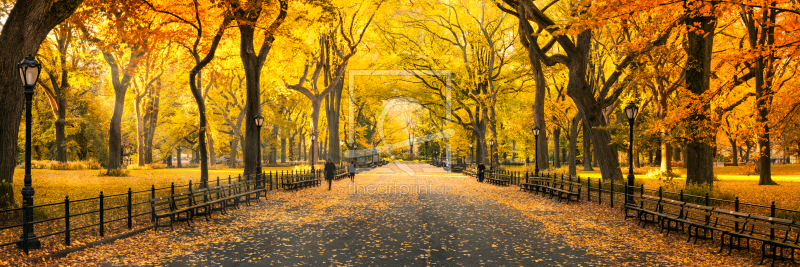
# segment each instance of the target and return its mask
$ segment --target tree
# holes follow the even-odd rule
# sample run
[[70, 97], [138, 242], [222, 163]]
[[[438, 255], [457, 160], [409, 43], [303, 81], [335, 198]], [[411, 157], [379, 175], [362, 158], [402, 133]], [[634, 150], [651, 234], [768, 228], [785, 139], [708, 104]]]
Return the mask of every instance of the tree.
[[[161, 89], [161, 78], [164, 73], [163, 65], [167, 60], [164, 54], [160, 55], [152, 53], [145, 56], [145, 70], [142, 76], [134, 77], [132, 83], [134, 91], [134, 112], [136, 117], [137, 135], [136, 139], [137, 141], [138, 165], [142, 166], [153, 163], [152, 155], [153, 143], [159, 113]], [[162, 49], [163, 53], [167, 54], [171, 51], [168, 44], [166, 49]], [[157, 62], [160, 56], [161, 62]]]
[[67, 108], [67, 95], [70, 87], [69, 80], [69, 68], [67, 64], [68, 50], [72, 40], [73, 33], [72, 27], [67, 24], [56, 29], [54, 40], [55, 51], [51, 60], [39, 57], [45, 64], [43, 72], [38, 82], [49, 101], [53, 112], [57, 117], [55, 124], [55, 137], [56, 155], [55, 159], [60, 162], [67, 162], [67, 155], [65, 147], [65, 132]]
[[[6, 18], [3, 28], [0, 32], [0, 46], [5, 47], [0, 54], [0, 62], [18, 62], [27, 55], [37, 53], [41, 44], [51, 30], [70, 16], [84, 2], [80, 0], [31, 0], [16, 2]], [[14, 170], [16, 166], [17, 140], [24, 99], [17, 68], [7, 67], [0, 71], [0, 110], [0, 139], [0, 190], [0, 207], [7, 207], [14, 203], [12, 182]]]
[[[326, 116], [328, 120], [330, 150], [334, 153], [338, 154], [339, 137], [338, 136], [339, 126], [338, 122], [341, 105], [341, 98], [343, 87], [343, 79], [349, 60], [356, 54], [366, 32], [373, 19], [375, 12], [370, 16], [360, 30], [356, 29], [358, 10], [352, 14], [350, 24], [344, 22], [344, 15], [338, 14], [339, 20], [338, 25], [334, 27], [332, 32], [322, 34], [318, 40], [319, 48], [316, 53], [312, 54], [314, 69], [313, 75], [309, 77], [310, 64], [306, 64], [303, 74], [297, 84], [286, 84], [286, 87], [301, 93], [311, 101], [312, 107], [311, 117], [312, 133], [320, 137], [318, 133], [319, 121], [319, 111], [324, 100], [326, 104]], [[310, 160], [309, 164], [314, 164], [319, 155], [315, 153]], [[311, 150], [317, 149], [317, 142], [312, 141]], [[348, 50], [338, 47], [342, 44]], [[310, 85], [304, 85], [307, 80]], [[381, 7], [378, 3], [376, 10]], [[337, 39], [341, 37], [343, 40]]]
[[279, 10], [277, 15], [270, 25], [265, 29], [262, 43], [257, 55], [254, 46], [256, 25], [265, 8], [267, 0], [258, 0], [243, 2], [239, 0], [228, 0], [228, 6], [238, 26], [240, 34], [240, 57], [245, 71], [246, 83], [246, 103], [244, 159], [245, 168], [244, 175], [255, 174], [260, 160], [258, 153], [258, 128], [254, 123], [255, 116], [260, 113], [260, 84], [261, 70], [274, 42], [277, 30], [284, 22], [287, 15], [288, 5], [288, 0], [279, 0]]
[[[608, 180], [621, 180], [622, 176], [619, 167], [619, 163], [614, 147], [610, 144], [611, 138], [610, 133], [602, 128], [609, 124], [604, 113], [604, 109], [616, 102], [619, 96], [631, 82], [635, 76], [629, 75], [619, 83], [619, 80], [625, 70], [632, 66], [636, 66], [635, 62], [640, 55], [649, 51], [654, 47], [665, 43], [668, 38], [672, 24], [667, 24], [667, 30], [655, 31], [661, 33], [654, 38], [639, 38], [635, 40], [643, 48], [624, 53], [614, 68], [614, 72], [597, 86], [600, 90], [594, 90], [594, 86], [587, 79], [587, 71], [591, 61], [593, 29], [580, 24], [580, 19], [576, 20], [576, 28], [566, 32], [565, 25], [558, 24], [549, 16], [544, 13], [552, 5], [548, 5], [541, 9], [533, 1], [527, 0], [517, 2], [508, 0], [503, 1], [513, 9], [506, 8], [497, 3], [504, 10], [519, 17], [520, 27], [526, 36], [532, 36], [539, 31], [533, 29], [529, 20], [553, 37], [543, 47], [537, 42], [530, 42], [529, 49], [536, 53], [537, 58], [547, 66], [562, 65], [569, 69], [569, 82], [566, 89], [578, 109], [582, 113], [586, 128], [590, 134], [596, 156], [599, 162], [603, 179]], [[587, 12], [589, 7], [582, 4], [573, 7], [573, 15], [578, 16]], [[565, 54], [547, 55], [555, 43]], [[599, 92], [599, 98], [594, 95]]]
[[[184, 15], [176, 12], [166, 11], [160, 9], [145, 1], [151, 8], [160, 13], [167, 14], [181, 22], [191, 27], [196, 33], [193, 40], [191, 46], [185, 43], [182, 44], [190, 53], [195, 63], [194, 67], [190, 70], [189, 81], [190, 90], [195, 100], [198, 110], [199, 121], [198, 136], [198, 146], [200, 159], [201, 173], [200, 179], [202, 188], [208, 187], [208, 149], [206, 141], [210, 133], [207, 120], [205, 99], [207, 95], [208, 89], [201, 91], [202, 86], [201, 71], [212, 61], [214, 57], [225, 30], [232, 21], [232, 16], [227, 15], [223, 15], [222, 20], [217, 28], [216, 33], [212, 39], [210, 46], [206, 55], [201, 58], [201, 52], [199, 47], [204, 37], [204, 23], [203, 19], [213, 19], [217, 20], [220, 18], [209, 16], [214, 13], [206, 9], [209, 7], [201, 7], [197, 0], [193, 0], [193, 6], [194, 12]], [[195, 18], [193, 22], [183, 17], [191, 16]], [[201, 14], [201, 9], [203, 10], [205, 14]], [[213, 150], [213, 144], [210, 149]]]
[[[244, 100], [242, 93], [242, 87], [245, 77], [243, 77], [233, 71], [230, 71], [228, 82], [225, 86], [219, 86], [215, 83], [215, 87], [222, 89], [218, 96], [224, 100], [215, 100], [214, 97], [209, 96], [210, 103], [212, 107], [216, 108], [216, 113], [220, 115], [230, 130], [229, 135], [231, 135], [230, 148], [230, 152], [228, 162], [228, 166], [232, 168], [236, 167], [239, 142], [244, 138], [241, 131], [241, 126], [246, 114], [246, 110]], [[234, 81], [238, 81], [238, 86], [234, 87]]]

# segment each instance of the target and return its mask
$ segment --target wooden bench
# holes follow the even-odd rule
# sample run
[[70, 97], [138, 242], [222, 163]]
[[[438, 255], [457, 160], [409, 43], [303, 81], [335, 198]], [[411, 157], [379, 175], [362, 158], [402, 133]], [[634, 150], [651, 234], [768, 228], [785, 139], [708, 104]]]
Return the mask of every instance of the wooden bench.
[[291, 180], [283, 182], [283, 190], [296, 190], [311, 186], [317, 185], [321, 184], [321, 179], [315, 178], [313, 174], [304, 174], [300, 175], [292, 175]]
[[544, 186], [549, 186], [552, 181], [552, 179], [543, 177], [529, 177], [526, 182], [527, 183], [521, 183], [520, 185], [520, 189], [524, 191], [535, 192], [539, 193], [540, 192], [544, 192]]
[[223, 214], [227, 214], [226, 207], [227, 209], [226, 200], [226, 196], [224, 186], [216, 186], [208, 189], [208, 193], [206, 195], [212, 212], [217, 211], [221, 212]]
[[180, 193], [165, 197], [150, 199], [151, 209], [151, 215], [155, 223], [154, 228], [156, 231], [158, 227], [167, 226], [160, 224], [160, 219], [169, 218], [169, 225], [172, 230], [173, 228], [173, 223], [186, 221], [189, 226], [192, 218], [192, 211], [193, 211], [191, 195], [190, 193]]
[[[760, 264], [763, 264], [764, 260], [772, 259], [772, 266], [778, 261], [788, 261], [795, 262], [794, 255], [796, 250], [800, 249], [800, 223], [790, 220], [743, 213], [669, 199], [661, 199], [650, 196], [639, 197], [639, 203], [630, 203], [625, 205], [625, 218], [636, 217], [643, 226], [649, 223], [659, 223], [662, 231], [667, 230], [667, 235], [672, 231], [688, 232], [689, 237], [687, 243], [694, 237], [696, 243], [698, 239], [713, 240], [715, 232], [720, 232], [720, 254], [725, 248], [729, 248], [728, 255], [735, 249], [749, 249], [751, 240], [761, 242], [762, 258]], [[629, 211], [635, 211], [634, 215], [630, 215]]]
[[563, 181], [554, 180], [551, 187], [543, 187], [549, 190], [551, 197], [556, 195], [559, 199], [559, 202], [564, 199], [566, 199], [568, 203], [574, 197], [576, 201], [580, 201], [581, 192], [582, 184], [574, 182], [568, 181]]
[[[634, 203], [630, 203], [625, 205], [625, 218], [633, 217], [637, 218], [638, 222], [637, 224], [641, 224], [641, 227], [651, 223], [655, 224], [660, 222], [660, 207], [659, 202], [660, 201], [646, 198], [640, 198], [638, 206]], [[628, 211], [632, 210], [636, 212], [634, 216], [629, 215]]]
[[[750, 215], [744, 222], [739, 221], [744, 224], [739, 231], [722, 231], [720, 252], [725, 248], [725, 236], [729, 241], [727, 246], [730, 247], [729, 253], [735, 248], [742, 248], [740, 242], [743, 238], [747, 244], [743, 248], [749, 248], [750, 240], [761, 241], [762, 258], [760, 264], [766, 259], [772, 259], [772, 267], [778, 261], [790, 261], [794, 262], [794, 249], [800, 249], [798, 243], [800, 236], [800, 225], [796, 225], [793, 221], [784, 219], [754, 215]], [[734, 240], [738, 241], [736, 245], [732, 244]], [[788, 255], [789, 256], [783, 251], [788, 250]]]

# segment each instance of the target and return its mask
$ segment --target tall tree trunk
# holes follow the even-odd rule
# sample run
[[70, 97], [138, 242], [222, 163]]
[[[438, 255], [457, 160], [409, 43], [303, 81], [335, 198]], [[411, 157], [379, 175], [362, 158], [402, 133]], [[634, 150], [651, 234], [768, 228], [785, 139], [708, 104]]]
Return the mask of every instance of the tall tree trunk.
[[269, 146], [269, 164], [277, 164], [277, 146], [276, 142], [279, 140], [278, 133], [279, 129], [277, 125], [273, 125], [273, 127], [271, 131], [270, 130]]
[[[661, 146], [660, 150], [661, 154], [661, 169], [659, 169], [663, 172], [671, 172], [672, 170], [671, 162], [672, 160], [672, 151], [673, 151], [670, 143], [662, 138], [661, 142]], [[662, 129], [662, 137], [666, 136], [665, 130]]]
[[[584, 158], [583, 163], [584, 167], [583, 171], [594, 171], [593, 166], [593, 153], [591, 149], [591, 141], [590, 137], [589, 130], [585, 122], [583, 124], [583, 152]], [[583, 121], [583, 117], [581, 114], [581, 121]]]
[[153, 103], [149, 106], [151, 110], [148, 112], [150, 117], [146, 120], [148, 124], [147, 130], [145, 132], [146, 136], [145, 141], [145, 163], [149, 164], [153, 162], [153, 143], [155, 136], [155, 132], [158, 120], [159, 111], [160, 105], [160, 96], [161, 82], [160, 78], [156, 81], [157, 85], [157, 89], [152, 93], [154, 94], [151, 101]]
[[[686, 87], [695, 98], [702, 95], [710, 88], [711, 63], [714, 33], [716, 26], [716, 19], [713, 15], [701, 13], [701, 9], [710, 5], [700, 3], [698, 7], [685, 7], [688, 14], [686, 21], [686, 27], [693, 29], [687, 32], [686, 51], [687, 55], [686, 66]], [[687, 121], [690, 134], [689, 140], [684, 147], [687, 152], [685, 163], [687, 170], [686, 184], [713, 184], [713, 148], [708, 135], [714, 136], [715, 131], [707, 127], [710, 104], [705, 103], [697, 107], [691, 108], [689, 117]]]
[[672, 152], [673, 157], [673, 161], [678, 161], [679, 163], [682, 159], [681, 154], [682, 156], [682, 152], [681, 149], [677, 145], [673, 145], [673, 154]]
[[281, 143], [281, 163], [286, 163], [287, 159], [287, 141], [285, 137], [280, 137]]
[[729, 141], [731, 145], [732, 157], [732, 165], [734, 166], [738, 166], [739, 157], [738, 156], [738, 151], [737, 142], [735, 138], [730, 138], [729, 136]]
[[560, 141], [559, 143], [560, 137], [560, 133], [561, 129], [559, 127], [555, 127], [553, 131], [554, 151], [554, 167], [556, 168], [560, 168], [561, 166], [560, 160], [561, 156], [560, 151]]
[[328, 147], [329, 154], [333, 161], [334, 162], [340, 162], [340, 147], [339, 124], [340, 126], [339, 116], [341, 108], [341, 101], [344, 82], [338, 82], [332, 91], [325, 97], [326, 114], [328, 129]]
[[234, 13], [240, 33], [240, 56], [246, 76], [246, 114], [244, 156], [244, 175], [256, 174], [260, 157], [258, 151], [259, 135], [258, 128], [254, 123], [255, 116], [260, 113], [260, 93], [261, 86], [260, 79], [264, 62], [270, 51], [275, 38], [274, 34], [284, 21], [288, 8], [288, 0], [279, 0], [280, 11], [275, 19], [266, 30], [263, 42], [257, 55], [254, 44], [256, 24], [265, 5], [266, 0], [258, 0], [245, 2], [245, 6], [239, 6], [241, 2], [235, 1]]
[[6, 62], [0, 73], [0, 111], [0, 153], [0, 184], [0, 207], [10, 207], [14, 202], [13, 179], [14, 170], [17, 165], [17, 156], [18, 136], [25, 97], [21, 88], [18, 70], [13, 66], [29, 54], [36, 54], [42, 42], [53, 28], [67, 18], [82, 4], [82, 0], [51, 1], [47, 0], [14, 1], [14, 6], [7, 15], [0, 36], [0, 46], [4, 47], [0, 53], [0, 61]]
[[230, 151], [229, 161], [228, 163], [230, 168], [236, 168], [239, 142], [239, 136], [235, 134], [231, 142]]
[[577, 176], [576, 166], [577, 154], [577, 148], [578, 128], [580, 121], [580, 114], [576, 114], [576, 116], [572, 120], [570, 127], [569, 139], [569, 154], [568, 158], [569, 174], [572, 178], [573, 177]]
[[[759, 53], [754, 64], [750, 67], [750, 71], [755, 73], [756, 120], [756, 124], [759, 129], [757, 132], [757, 151], [758, 151], [756, 163], [759, 175], [759, 185], [773, 185], [777, 184], [771, 179], [771, 149], [769, 117], [773, 96], [773, 81], [775, 73], [775, 69], [773, 65], [775, 61], [774, 49], [769, 49], [767, 53]], [[775, 10], [766, 8], [762, 8], [763, 12], [762, 19], [768, 21], [759, 21], [758, 26], [752, 9], [748, 11], [743, 17], [748, 28], [748, 35], [751, 49], [757, 50], [761, 47], [770, 47], [774, 45], [774, 30], [777, 14]], [[774, 8], [774, 2], [769, 4]]]
[[214, 145], [214, 140], [211, 132], [210, 129], [207, 133], [208, 147], [208, 151], [209, 155], [208, 159], [208, 163], [211, 167], [216, 165], [216, 155]]
[[179, 146], [176, 150], [177, 156], [177, 167], [180, 168], [182, 167], [182, 156], [181, 149]]
[[[66, 115], [67, 106], [66, 96], [64, 90], [67, 88], [62, 88], [57, 90], [58, 98], [58, 104], [57, 119], [55, 123], [56, 147], [56, 161], [63, 162], [67, 162], [67, 154], [64, 145], [66, 141], [65, 135]], [[1, 203], [0, 207], [2, 207]]]

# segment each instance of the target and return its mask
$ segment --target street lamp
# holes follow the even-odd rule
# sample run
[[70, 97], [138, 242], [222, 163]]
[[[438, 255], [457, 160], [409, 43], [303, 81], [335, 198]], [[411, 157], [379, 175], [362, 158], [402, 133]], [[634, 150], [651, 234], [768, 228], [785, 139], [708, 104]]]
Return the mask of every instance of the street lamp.
[[[257, 126], [258, 130], [257, 138], [257, 142], [258, 160], [256, 175], [260, 175], [262, 171], [261, 152], [261, 145], [260, 132], [263, 125], [264, 117], [259, 113], [254, 118], [255, 125]], [[257, 178], [257, 184], [259, 180]]]
[[629, 173], [627, 178], [626, 195], [626, 203], [633, 203], [633, 198], [632, 191], [634, 184], [634, 179], [635, 179], [633, 171], [633, 132], [634, 120], [637, 115], [638, 111], [638, 107], [631, 101], [625, 108], [625, 113], [628, 118], [629, 125], [630, 129], [629, 136]]
[[535, 126], [533, 129], [533, 133], [535, 137], [535, 151], [534, 155], [536, 156], [534, 166], [535, 164], [535, 176], [538, 176], [539, 169], [538, 162], [538, 140], [539, 130], [538, 126]]
[[492, 139], [489, 140], [490, 148], [490, 170], [492, 170], [494, 165], [494, 140]]
[[315, 175], [316, 177], [315, 168], [315, 147], [316, 133], [312, 133], [310, 134], [311, 144], [311, 170]]
[[39, 249], [41, 244], [34, 232], [33, 219], [33, 196], [35, 192], [31, 184], [31, 149], [32, 99], [34, 92], [34, 88], [38, 79], [42, 67], [30, 53], [29, 56], [24, 58], [18, 65], [18, 68], [24, 90], [26, 102], [26, 128], [25, 151], [25, 167], [24, 186], [21, 192], [23, 199], [23, 205], [27, 207], [24, 211], [23, 219], [24, 223], [22, 236], [17, 244], [17, 248], [23, 248], [27, 254], [28, 249]]

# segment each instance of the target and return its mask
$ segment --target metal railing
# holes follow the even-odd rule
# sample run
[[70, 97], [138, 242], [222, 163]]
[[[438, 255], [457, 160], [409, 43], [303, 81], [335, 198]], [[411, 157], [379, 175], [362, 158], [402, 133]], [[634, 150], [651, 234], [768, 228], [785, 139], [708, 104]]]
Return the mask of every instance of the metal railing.
[[[66, 195], [63, 201], [9, 209], [0, 210], [0, 252], [4, 249], [12, 249], [18, 244], [25, 250], [28, 243], [19, 239], [23, 234], [24, 225], [33, 224], [34, 231], [43, 247], [59, 243], [70, 246], [76, 242], [84, 243], [92, 241], [97, 237], [114, 236], [133, 230], [146, 228], [152, 224], [150, 199], [201, 189], [202, 185], [191, 181], [186, 184], [174, 184], [157, 188], [154, 184], [148, 189], [134, 191], [131, 187], [125, 192], [117, 192], [110, 194], [100, 191], [97, 196], [75, 200]], [[317, 170], [313, 173], [309, 171], [284, 171], [264, 172], [260, 174], [231, 176], [208, 181], [208, 187], [238, 183], [244, 181], [255, 180], [255, 186], [269, 191], [281, 189], [281, 184], [306, 179], [314, 179], [322, 176], [323, 170]], [[33, 220], [29, 222], [24, 221], [23, 211], [28, 208], [33, 210]]]

